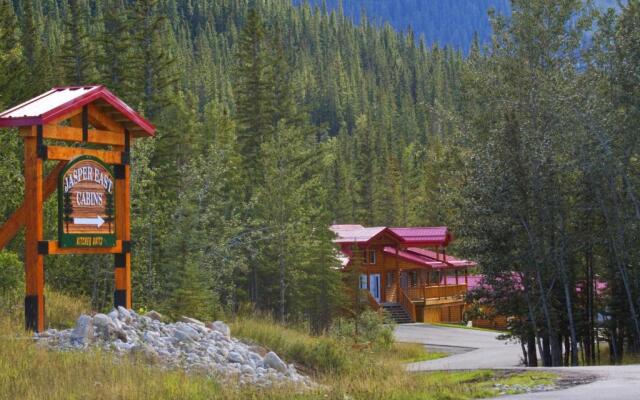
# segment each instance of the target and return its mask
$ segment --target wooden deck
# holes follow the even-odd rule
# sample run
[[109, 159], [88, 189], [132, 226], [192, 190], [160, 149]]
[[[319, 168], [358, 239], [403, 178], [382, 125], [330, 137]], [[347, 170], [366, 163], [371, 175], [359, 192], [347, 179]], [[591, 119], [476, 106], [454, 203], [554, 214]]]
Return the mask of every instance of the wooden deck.
[[[407, 288], [398, 287], [398, 285], [387, 287], [385, 291], [386, 297], [384, 302], [400, 304], [407, 312], [413, 321], [418, 322], [429, 322], [433, 323], [444, 322], [458, 322], [462, 321], [465, 303], [465, 296], [467, 291], [467, 287], [464, 283], [457, 285], [433, 285], [415, 286]], [[371, 307], [375, 310], [379, 309], [377, 302], [369, 295], [369, 303], [376, 303]]]

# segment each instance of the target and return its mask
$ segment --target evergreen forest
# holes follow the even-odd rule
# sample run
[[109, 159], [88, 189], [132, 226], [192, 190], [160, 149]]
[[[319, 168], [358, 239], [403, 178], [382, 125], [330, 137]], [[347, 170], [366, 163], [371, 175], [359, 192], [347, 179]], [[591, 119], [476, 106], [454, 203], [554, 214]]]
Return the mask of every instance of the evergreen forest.
[[[345, 303], [343, 284], [329, 226], [334, 222], [379, 226], [449, 226], [457, 239], [451, 252], [477, 261], [492, 289], [477, 295], [477, 301], [490, 301], [497, 313], [513, 316], [510, 333], [521, 341], [531, 364], [538, 355], [545, 366], [596, 363], [595, 336], [602, 335], [609, 343], [611, 362], [620, 362], [625, 352], [640, 353], [640, 144], [636, 130], [640, 121], [640, 0], [631, 0], [617, 11], [600, 9], [580, 0], [510, 0], [509, 11], [486, 14], [492, 30], [481, 39], [476, 35], [467, 49], [428, 43], [424, 35], [363, 19], [356, 24], [342, 9], [279, 0], [0, 0], [0, 109], [6, 109], [56, 86], [102, 83], [157, 126], [157, 137], [134, 144], [132, 166], [133, 299], [136, 310], [152, 307], [170, 315], [210, 316], [252, 307], [287, 321], [308, 323], [316, 332], [326, 329]], [[113, 298], [113, 257], [77, 255], [46, 257], [46, 283], [55, 290], [90, 297], [95, 309], [109, 309]], [[0, 135], [0, 220], [5, 221], [23, 199], [22, 142], [17, 131], [3, 130]], [[0, 268], [0, 291], [22, 290], [22, 269]], [[24, 239], [18, 236], [0, 256], [0, 265], [19, 265]], [[57, 206], [55, 196], [47, 202], [45, 226], [48, 238], [56, 235]]]

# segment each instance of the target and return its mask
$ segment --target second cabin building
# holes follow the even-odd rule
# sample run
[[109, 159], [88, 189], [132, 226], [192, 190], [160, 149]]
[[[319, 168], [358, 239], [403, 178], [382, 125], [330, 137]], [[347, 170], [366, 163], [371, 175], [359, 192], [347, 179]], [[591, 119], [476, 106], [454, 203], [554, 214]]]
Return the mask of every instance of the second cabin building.
[[414, 322], [462, 322], [465, 299], [469, 282], [469, 270], [476, 267], [475, 262], [459, 259], [446, 253], [446, 249], [452, 240], [452, 236], [446, 227], [391, 228], [387, 227], [365, 227], [361, 225], [334, 225], [330, 228], [336, 235], [335, 242], [340, 248], [343, 269], [360, 268], [360, 289], [367, 290], [370, 306], [376, 310], [383, 308], [399, 323]]

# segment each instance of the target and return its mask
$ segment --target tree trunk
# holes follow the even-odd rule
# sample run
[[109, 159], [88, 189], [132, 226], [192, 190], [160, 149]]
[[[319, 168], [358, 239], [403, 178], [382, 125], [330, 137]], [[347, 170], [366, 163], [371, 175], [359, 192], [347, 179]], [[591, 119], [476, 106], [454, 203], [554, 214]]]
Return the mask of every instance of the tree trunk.
[[546, 336], [549, 342], [551, 351], [550, 358], [551, 362], [550, 366], [560, 366], [561, 362], [561, 349], [558, 341], [558, 337], [552, 323], [547, 298], [539, 269], [536, 272], [544, 314], [546, 326]]
[[542, 344], [543, 350], [542, 354], [543, 360], [543, 366], [547, 367], [552, 366], [552, 362], [549, 343], [549, 338], [547, 333], [545, 333], [542, 338], [543, 346]]
[[538, 363], [536, 351], [536, 339], [535, 335], [530, 333], [527, 337], [527, 344], [528, 362], [528, 366], [531, 367], [537, 367]]
[[279, 264], [279, 272], [280, 278], [279, 282], [280, 294], [280, 318], [282, 323], [286, 322], [285, 321], [285, 305], [286, 289], [285, 272], [284, 238], [284, 231], [281, 231], [280, 235]]

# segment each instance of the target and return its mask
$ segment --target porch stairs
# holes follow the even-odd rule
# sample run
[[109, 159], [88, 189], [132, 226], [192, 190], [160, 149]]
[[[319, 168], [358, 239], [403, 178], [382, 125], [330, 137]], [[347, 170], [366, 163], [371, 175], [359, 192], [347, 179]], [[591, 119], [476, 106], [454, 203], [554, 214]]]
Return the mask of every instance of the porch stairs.
[[415, 322], [411, 318], [409, 314], [400, 303], [382, 303], [381, 305], [385, 312], [389, 314], [392, 320], [393, 320], [398, 324], [411, 323]]

